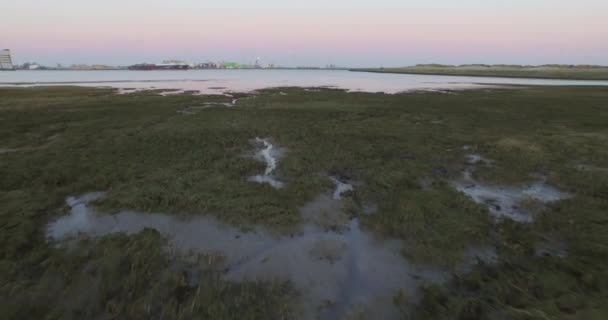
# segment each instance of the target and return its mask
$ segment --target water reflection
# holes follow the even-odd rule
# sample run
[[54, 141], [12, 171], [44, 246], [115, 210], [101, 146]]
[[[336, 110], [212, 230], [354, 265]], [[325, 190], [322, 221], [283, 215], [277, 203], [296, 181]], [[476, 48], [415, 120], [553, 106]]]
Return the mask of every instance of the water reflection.
[[123, 93], [133, 92], [143, 89], [171, 89], [185, 91], [194, 91], [206, 94], [221, 94], [229, 92], [246, 92], [265, 88], [289, 86], [306, 87], [332, 87], [355, 91], [393, 93], [411, 90], [440, 90], [449, 89], [454, 90], [487, 87], [493, 84], [544, 85], [608, 85], [608, 81], [589, 81], [503, 78], [449, 76], [367, 73], [336, 70], [200, 70], [178, 71], [21, 71], [0, 73], [0, 86], [13, 85], [29, 86], [38, 85], [76, 85], [97, 87], [102, 86], [124, 89]]

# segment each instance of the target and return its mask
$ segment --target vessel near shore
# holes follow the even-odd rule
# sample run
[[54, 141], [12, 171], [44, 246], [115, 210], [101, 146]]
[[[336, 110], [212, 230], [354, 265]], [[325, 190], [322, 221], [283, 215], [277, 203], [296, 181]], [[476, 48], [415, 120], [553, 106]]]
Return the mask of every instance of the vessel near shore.
[[190, 66], [186, 64], [134, 64], [136, 65], [129, 66], [128, 69], [131, 70], [186, 70], [190, 68]]

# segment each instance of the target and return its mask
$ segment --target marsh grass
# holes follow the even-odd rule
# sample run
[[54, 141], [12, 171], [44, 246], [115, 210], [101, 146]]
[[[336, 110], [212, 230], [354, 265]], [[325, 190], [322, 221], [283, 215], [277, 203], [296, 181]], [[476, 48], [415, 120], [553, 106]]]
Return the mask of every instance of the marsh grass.
[[[451, 269], [462, 263], [470, 246], [494, 246], [499, 254], [499, 265], [479, 265], [471, 274], [459, 276], [445, 286], [428, 287], [417, 312], [410, 313], [414, 299], [398, 299], [406, 315], [423, 318], [510, 317], [516, 318], [553, 317], [582, 318], [608, 314], [600, 301], [606, 301], [608, 286], [604, 265], [608, 258], [608, 243], [605, 212], [608, 208], [608, 174], [604, 171], [583, 171], [576, 169], [577, 163], [604, 168], [608, 162], [608, 91], [603, 88], [543, 87], [469, 91], [448, 95], [429, 93], [385, 95], [325, 89], [313, 92], [295, 88], [266, 89], [240, 100], [237, 108], [209, 108], [188, 116], [177, 112], [187, 106], [227, 101], [226, 97], [181, 95], [163, 97], [149, 91], [117, 96], [111, 90], [68, 87], [18, 89], [0, 89], [0, 147], [17, 150], [0, 154], [0, 224], [1, 314], [14, 318], [89, 318], [93, 317], [241, 319], [246, 314], [252, 319], [290, 318], [294, 294], [286, 284], [225, 283], [214, 270], [197, 267], [205, 273], [200, 289], [183, 288], [182, 269], [171, 267], [159, 235], [150, 230], [134, 236], [110, 236], [98, 242], [83, 242], [74, 250], [58, 249], [44, 239], [44, 227], [52, 219], [68, 212], [63, 203], [66, 196], [105, 189], [109, 197], [98, 205], [106, 212], [124, 209], [184, 215], [208, 214], [240, 227], [262, 225], [280, 233], [294, 232], [300, 222], [299, 207], [334, 188], [328, 176], [341, 176], [360, 183], [347, 199], [351, 214], [360, 216], [363, 226], [379, 236], [402, 239], [405, 256], [415, 262]], [[520, 185], [545, 175], [549, 183], [573, 194], [573, 198], [541, 208], [534, 224], [523, 225], [507, 220], [494, 224], [486, 208], [452, 189], [448, 181], [461, 177], [471, 150], [494, 161], [474, 172], [478, 180], [499, 185]], [[264, 170], [264, 165], [251, 157], [255, 151], [249, 140], [264, 136], [288, 151], [275, 172], [287, 186], [281, 190], [246, 181], [248, 177]], [[534, 257], [533, 246], [545, 234], [556, 235], [568, 244], [567, 258]], [[368, 216], [359, 209], [365, 203], [377, 204], [377, 212]], [[88, 265], [96, 271], [84, 272]]]

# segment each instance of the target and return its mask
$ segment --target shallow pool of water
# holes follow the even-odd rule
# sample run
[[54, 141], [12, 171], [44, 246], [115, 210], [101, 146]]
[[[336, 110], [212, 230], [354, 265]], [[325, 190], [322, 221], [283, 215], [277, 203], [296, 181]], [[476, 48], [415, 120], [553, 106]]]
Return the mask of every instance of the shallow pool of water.
[[341, 197], [349, 184], [333, 179], [336, 185], [335, 190], [321, 195], [300, 209], [303, 223], [299, 231], [289, 236], [277, 236], [261, 227], [251, 227], [248, 232], [223, 224], [208, 216], [197, 216], [185, 219], [165, 214], [153, 214], [125, 211], [111, 215], [96, 211], [90, 204], [104, 197], [102, 192], [92, 193], [66, 199], [66, 203], [70, 206], [70, 213], [48, 224], [47, 235], [51, 241], [61, 241], [81, 237], [99, 237], [116, 233], [134, 234], [146, 228], [155, 229], [168, 239], [171, 246], [182, 252], [189, 253], [221, 254], [224, 258], [224, 278], [230, 281], [261, 280], [289, 280], [299, 292], [301, 310], [297, 312], [305, 319], [337, 319], [349, 316], [362, 316], [366, 318], [397, 319], [399, 314], [393, 303], [393, 298], [401, 292], [414, 298], [422, 284], [444, 282], [448, 277], [446, 273], [431, 268], [414, 265], [401, 256], [401, 241], [389, 239], [378, 239], [361, 227], [357, 219], [346, 215]]
[[546, 204], [569, 198], [569, 194], [558, 189], [546, 183], [544, 179], [540, 178], [535, 182], [521, 186], [503, 186], [486, 184], [475, 180], [472, 176], [478, 165], [491, 165], [492, 161], [487, 159], [480, 155], [476, 154], [470, 154], [466, 156], [467, 167], [464, 170], [462, 178], [452, 182], [452, 186], [457, 190], [465, 194], [477, 203], [483, 204], [487, 206], [491, 214], [498, 218], [508, 218], [515, 221], [528, 223], [534, 221], [534, 216], [523, 207], [527, 201], [535, 201], [541, 204]]
[[263, 174], [256, 175], [249, 177], [249, 181], [264, 184], [268, 184], [274, 188], [279, 189], [283, 188], [285, 184], [276, 177], [275, 173], [279, 159], [284, 155], [285, 150], [277, 147], [271, 143], [269, 139], [263, 139], [256, 136], [254, 142], [261, 147], [256, 153], [254, 157], [257, 160], [266, 164], [265, 170]]

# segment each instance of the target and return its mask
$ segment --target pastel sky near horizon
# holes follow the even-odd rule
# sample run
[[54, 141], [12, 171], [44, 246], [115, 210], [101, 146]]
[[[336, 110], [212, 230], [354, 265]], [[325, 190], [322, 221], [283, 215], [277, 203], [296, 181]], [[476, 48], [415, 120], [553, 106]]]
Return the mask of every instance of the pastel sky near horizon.
[[159, 62], [165, 59], [180, 59], [192, 61], [236, 61], [250, 64], [259, 56], [262, 62], [290, 66], [335, 64], [342, 66], [401, 66], [422, 63], [506, 63], [529, 64], [561, 63], [572, 64], [608, 64], [608, 0], [462, 0], [309, 0], [296, 3], [283, 0], [175, 0], [171, 1], [145, 0], [17, 0], [4, 3], [0, 10], [0, 48], [11, 48], [15, 62], [36, 61], [45, 64], [97, 63], [123, 65], [141, 62]]

